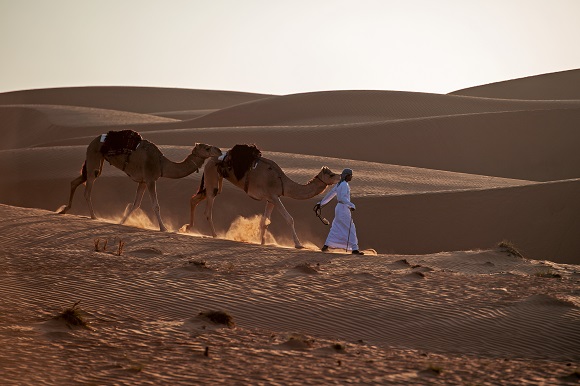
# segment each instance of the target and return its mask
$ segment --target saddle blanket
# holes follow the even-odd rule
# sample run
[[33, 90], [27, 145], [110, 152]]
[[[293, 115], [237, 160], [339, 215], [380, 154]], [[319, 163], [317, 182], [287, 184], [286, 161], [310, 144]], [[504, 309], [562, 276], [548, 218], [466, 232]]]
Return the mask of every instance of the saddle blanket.
[[102, 143], [101, 152], [106, 155], [111, 156], [122, 154], [130, 154], [138, 148], [142, 140], [140, 134], [131, 130], [125, 130], [121, 131], [110, 131], [106, 134], [102, 134], [100, 137], [100, 142]]

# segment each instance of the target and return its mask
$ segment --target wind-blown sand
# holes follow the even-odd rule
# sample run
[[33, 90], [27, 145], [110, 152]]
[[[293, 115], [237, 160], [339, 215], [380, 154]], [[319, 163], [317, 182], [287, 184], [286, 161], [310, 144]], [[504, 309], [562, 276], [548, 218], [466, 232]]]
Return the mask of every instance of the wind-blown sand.
[[[336, 91], [279, 96], [219, 91], [110, 87], [67, 88], [0, 93], [0, 176], [0, 227], [0, 383], [5, 384], [346, 384], [562, 384], [578, 382], [580, 367], [580, 166], [580, 98], [573, 93], [578, 70], [508, 81], [444, 95], [386, 91]], [[204, 203], [198, 208], [194, 235], [176, 232], [189, 218], [189, 199], [198, 189], [201, 173], [178, 180], [160, 179], [157, 184], [162, 216], [174, 233], [158, 233], [148, 197], [126, 226], [117, 225], [126, 205], [133, 200], [137, 184], [106, 163], [93, 191], [93, 201], [99, 220], [90, 220], [81, 186], [67, 216], [54, 213], [68, 198], [70, 181], [79, 174], [87, 144], [96, 136], [112, 129], [133, 129], [158, 145], [170, 160], [183, 160], [197, 141], [227, 149], [237, 143], [254, 143], [296, 182], [305, 183], [324, 165], [339, 173], [345, 166], [353, 169], [352, 199], [357, 205], [354, 217], [364, 257], [318, 251], [329, 230], [314, 215], [312, 207], [323, 195], [304, 201], [282, 198], [307, 249], [294, 250], [289, 228], [278, 213], [273, 214], [266, 246], [257, 245], [257, 224], [265, 204], [253, 200], [226, 181], [213, 210], [219, 237], [213, 240], [203, 215]], [[70, 326], [54, 316], [76, 304], [89, 327]], [[223, 310], [232, 316], [236, 326], [216, 325], [199, 315], [210, 310]], [[525, 87], [536, 90], [529, 98], [508, 96]], [[513, 244], [523, 257], [497, 244], [504, 240]], [[554, 79], [560, 91], [555, 99], [546, 79]], [[333, 205], [323, 209], [323, 215], [332, 220]]]

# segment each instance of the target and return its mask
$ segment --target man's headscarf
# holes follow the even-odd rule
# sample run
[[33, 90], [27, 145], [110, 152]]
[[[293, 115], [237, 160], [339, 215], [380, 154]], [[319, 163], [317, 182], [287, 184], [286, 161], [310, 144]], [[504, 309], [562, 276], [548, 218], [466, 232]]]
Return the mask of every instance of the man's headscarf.
[[341, 176], [341, 178], [338, 184], [338, 185], [345, 180], [347, 176], [352, 175], [353, 173], [352, 169], [348, 168], [346, 168], [342, 171]]

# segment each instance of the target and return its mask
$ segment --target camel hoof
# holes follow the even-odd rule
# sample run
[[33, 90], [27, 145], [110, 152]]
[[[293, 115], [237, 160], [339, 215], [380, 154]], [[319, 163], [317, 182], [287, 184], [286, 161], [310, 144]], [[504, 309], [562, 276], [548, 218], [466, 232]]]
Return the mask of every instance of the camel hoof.
[[179, 228], [179, 232], [184, 233], [191, 233], [192, 228], [193, 228], [192, 226], [188, 224], [184, 224], [183, 226]]
[[295, 248], [298, 249], [303, 249], [306, 248], [302, 245], [295, 245]]
[[64, 214], [71, 208], [69, 208], [65, 205], [63, 205], [57, 209], [56, 212], [58, 214]]

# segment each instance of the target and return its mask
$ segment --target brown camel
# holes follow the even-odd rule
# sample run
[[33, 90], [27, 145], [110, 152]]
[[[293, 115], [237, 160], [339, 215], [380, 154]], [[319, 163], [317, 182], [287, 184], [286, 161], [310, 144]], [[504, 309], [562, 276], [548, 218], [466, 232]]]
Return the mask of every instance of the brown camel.
[[[167, 231], [166, 226], [162, 222], [156, 190], [156, 181], [161, 177], [176, 179], [185, 177], [199, 170], [207, 158], [222, 154], [221, 150], [214, 146], [196, 143], [191, 153], [182, 162], [176, 163], [166, 158], [155, 144], [141, 138], [138, 133], [128, 130], [120, 132], [110, 132], [106, 135], [98, 136], [87, 146], [86, 159], [82, 168], [81, 175], [72, 181], [69, 202], [59, 213], [64, 214], [71, 208], [75, 191], [78, 186], [86, 182], [84, 195], [89, 207], [91, 218], [96, 219], [91, 200], [91, 192], [96, 178], [100, 176], [104, 160], [107, 160], [110, 164], [123, 171], [133, 180], [138, 183], [137, 191], [134, 202], [126, 212], [120, 224], [124, 223], [133, 211], [139, 208], [146, 188], [149, 192], [155, 214], [161, 231]], [[112, 146], [104, 140], [120, 134], [131, 135], [133, 142], [131, 143], [133, 150], [127, 150], [127, 143], [116, 146]]]
[[244, 190], [251, 198], [262, 201], [266, 200], [266, 207], [260, 223], [260, 236], [261, 244], [265, 244], [265, 234], [274, 206], [280, 212], [291, 228], [296, 248], [303, 248], [294, 228], [294, 220], [281, 202], [280, 197], [284, 196], [300, 200], [309, 199], [323, 192], [327, 186], [337, 183], [340, 179], [340, 175], [334, 173], [326, 167], [322, 168], [320, 172], [305, 185], [299, 184], [288, 178], [280, 167], [272, 160], [258, 156], [242, 173], [237, 172], [235, 164], [233, 168], [224, 166], [224, 162], [215, 157], [209, 158], [205, 166], [200, 187], [196, 195], [192, 196], [190, 203], [191, 207], [190, 223], [185, 227], [189, 232], [194, 226], [194, 217], [196, 206], [207, 197], [205, 216], [209, 223], [213, 237], [217, 237], [212, 218], [212, 209], [215, 198], [222, 190], [223, 177], [239, 188]]

